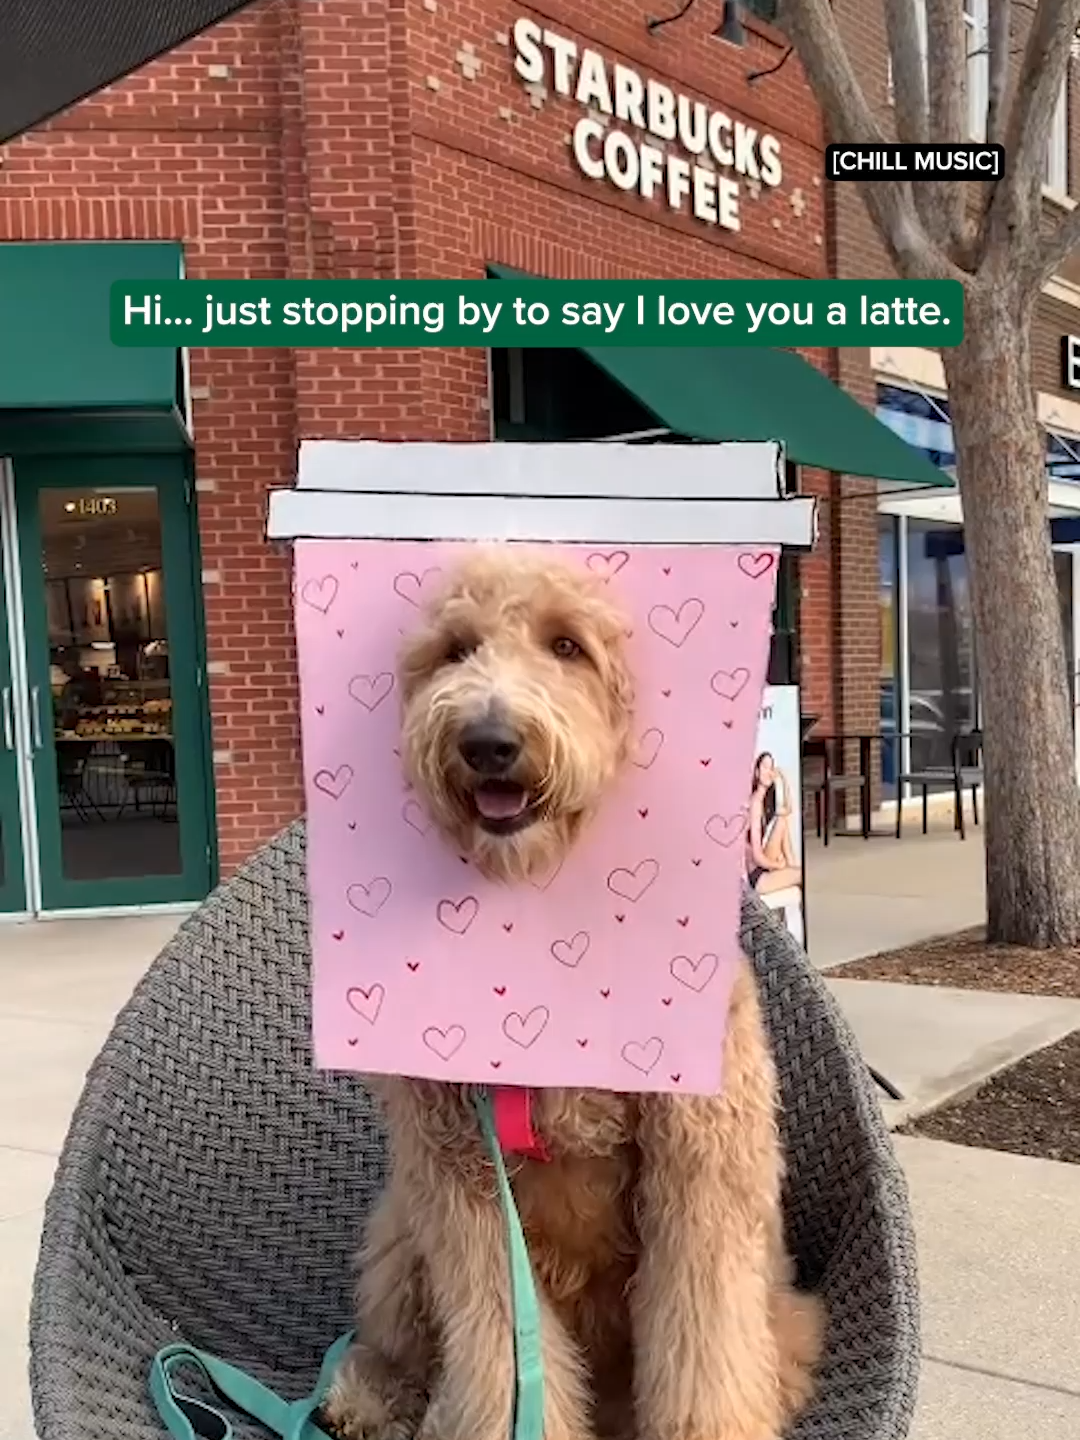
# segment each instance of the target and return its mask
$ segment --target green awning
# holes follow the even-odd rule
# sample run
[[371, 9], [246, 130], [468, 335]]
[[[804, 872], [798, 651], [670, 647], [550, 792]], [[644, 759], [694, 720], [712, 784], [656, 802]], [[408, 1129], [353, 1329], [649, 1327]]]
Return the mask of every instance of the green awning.
[[0, 454], [119, 450], [175, 450], [189, 445], [185, 414], [183, 369], [179, 349], [120, 348], [112, 344], [109, 327], [109, 291], [113, 280], [145, 280], [150, 295], [156, 282], [182, 276], [182, 249], [178, 243], [7, 243], [0, 243]]
[[[738, 441], [782, 441], [788, 458], [802, 465], [904, 485], [953, 487], [953, 480], [805, 360], [793, 352], [775, 349], [718, 347], [663, 348], [581, 347], [583, 354], [625, 390], [667, 430], [686, 439], [711, 442]], [[493, 278], [535, 278], [502, 266], [487, 266]]]

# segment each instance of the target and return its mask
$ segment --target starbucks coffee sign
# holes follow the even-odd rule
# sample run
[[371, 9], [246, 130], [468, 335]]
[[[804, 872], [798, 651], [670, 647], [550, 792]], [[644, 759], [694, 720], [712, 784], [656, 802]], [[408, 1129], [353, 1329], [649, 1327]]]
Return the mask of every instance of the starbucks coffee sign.
[[525, 84], [548, 84], [555, 93], [571, 99], [590, 112], [578, 120], [571, 135], [574, 163], [587, 178], [607, 182], [620, 190], [662, 200], [671, 210], [691, 214], [699, 221], [733, 231], [740, 230], [740, 179], [749, 179], [773, 189], [782, 183], [781, 147], [776, 137], [641, 74], [522, 16], [514, 24], [515, 71]]

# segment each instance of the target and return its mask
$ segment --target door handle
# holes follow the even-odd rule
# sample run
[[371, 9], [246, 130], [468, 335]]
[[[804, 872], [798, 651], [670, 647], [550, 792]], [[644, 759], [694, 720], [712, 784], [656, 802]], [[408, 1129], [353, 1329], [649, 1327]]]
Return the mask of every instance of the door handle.
[[40, 711], [40, 687], [34, 684], [30, 691], [31, 726], [32, 732], [32, 746], [34, 750], [40, 751], [43, 747]]
[[0, 707], [2, 709], [3, 732], [5, 748], [9, 750], [15, 750], [14, 730], [11, 687], [5, 686], [0, 693]]

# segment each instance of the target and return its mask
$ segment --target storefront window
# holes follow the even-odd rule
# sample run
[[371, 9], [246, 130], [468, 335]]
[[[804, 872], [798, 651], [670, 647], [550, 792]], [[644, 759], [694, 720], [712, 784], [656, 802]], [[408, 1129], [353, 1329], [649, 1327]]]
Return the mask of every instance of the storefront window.
[[882, 514], [878, 519], [879, 555], [880, 663], [879, 701], [880, 707], [880, 730], [882, 738], [881, 767], [882, 794], [884, 798], [894, 798], [896, 793], [896, 778], [903, 765], [899, 744], [901, 695], [899, 671], [897, 519]]
[[1065, 647], [1068, 673], [1072, 680], [1074, 690], [1077, 664], [1075, 652], [1073, 625], [1073, 555], [1071, 551], [1065, 552], [1055, 551], [1054, 558], [1055, 572]]
[[[961, 526], [883, 515], [879, 516], [879, 597], [881, 628], [880, 715], [882, 742], [882, 791], [885, 799], [895, 798], [898, 773], [951, 767], [953, 736], [981, 725], [977, 658], [963, 533]], [[1073, 552], [1058, 550], [1053, 556], [1068, 674], [1075, 690], [1077, 659], [1074, 641]], [[944, 777], [939, 789], [949, 788]]]
[[973, 626], [963, 534], [959, 526], [909, 519], [906, 528], [908, 667], [908, 697], [911, 770], [950, 768], [952, 761], [952, 737], [977, 725], [976, 677]]

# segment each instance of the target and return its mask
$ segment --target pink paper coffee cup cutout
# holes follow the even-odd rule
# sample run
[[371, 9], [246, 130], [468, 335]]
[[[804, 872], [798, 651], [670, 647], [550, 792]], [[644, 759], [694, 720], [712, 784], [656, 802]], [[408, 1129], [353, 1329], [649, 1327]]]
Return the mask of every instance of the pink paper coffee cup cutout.
[[757, 716], [766, 667], [776, 554], [763, 547], [681, 547], [601, 544], [553, 547], [625, 610], [627, 656], [636, 696], [628, 761], [571, 853], [522, 885], [487, 883], [466, 852], [443, 839], [422, 791], [406, 790], [400, 759], [401, 699], [395, 673], [401, 640], [433, 604], [464, 546], [412, 542], [302, 541], [296, 543], [294, 596], [302, 702], [316, 1058], [321, 1067], [449, 1082], [713, 1094], [721, 1084], [722, 1033], [739, 956], [738, 927]]

